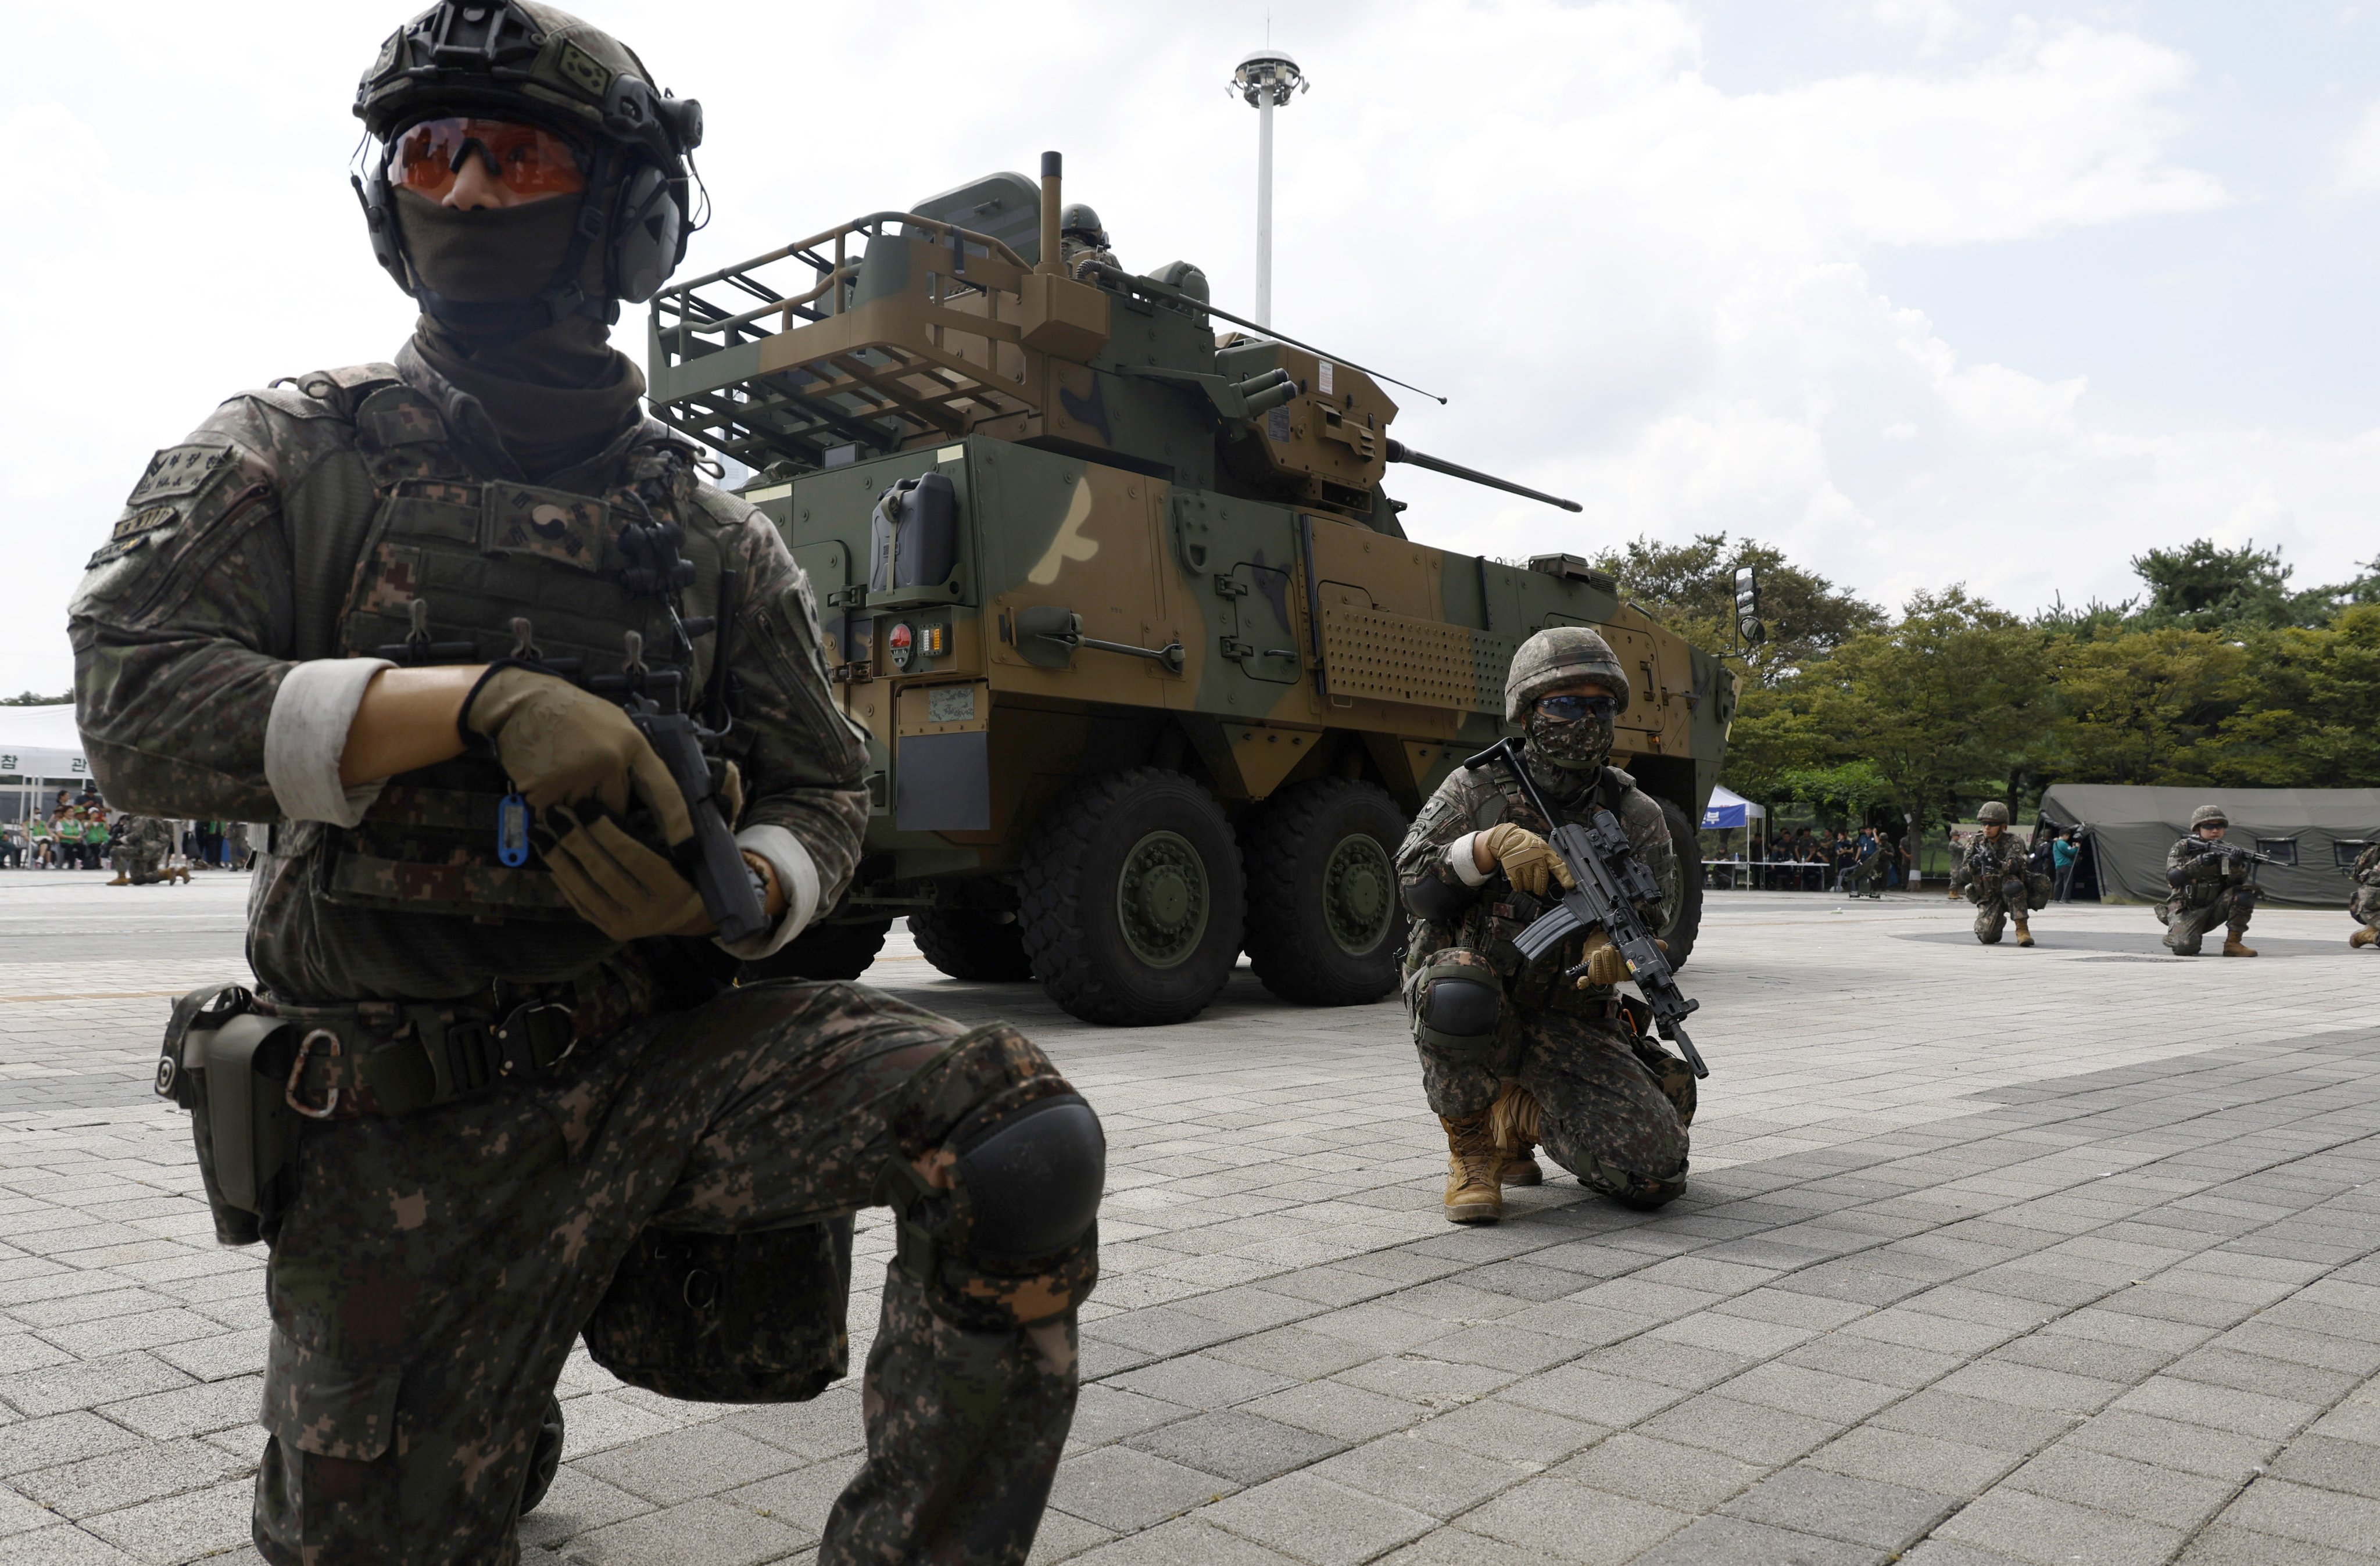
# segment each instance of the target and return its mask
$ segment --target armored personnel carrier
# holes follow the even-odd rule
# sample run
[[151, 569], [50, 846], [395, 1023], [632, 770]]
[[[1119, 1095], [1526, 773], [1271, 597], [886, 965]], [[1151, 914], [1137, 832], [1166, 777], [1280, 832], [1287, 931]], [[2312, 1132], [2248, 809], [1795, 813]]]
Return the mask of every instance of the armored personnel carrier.
[[1716, 780], [1736, 696], [1732, 674], [1615, 597], [1612, 582], [1565, 553], [1513, 567], [1411, 540], [1382, 479], [1400, 461], [1579, 508], [1407, 449], [1388, 433], [1398, 410], [1377, 374], [1212, 307], [1202, 273], [1183, 261], [1137, 276], [1116, 265], [1095, 225], [1062, 233], [1060, 161], [1048, 153], [1039, 182], [999, 173], [900, 212], [876, 212], [658, 295], [650, 319], [650, 403], [661, 419], [759, 472], [743, 492], [778, 524], [816, 591], [837, 699], [868, 735], [870, 819], [856, 881], [840, 906], [774, 960], [774, 971], [824, 978], [860, 972], [901, 916], [931, 963], [961, 979], [1038, 980], [1073, 1014], [1111, 1025], [1179, 1022], [1208, 1003], [1245, 949], [1264, 985], [1292, 1002], [1335, 1005], [1374, 1001], [1394, 987], [1402, 928], [1390, 860], [1413, 814], [1451, 769], [1502, 734], [1504, 671], [1523, 637], [1550, 624], [1597, 625], [1630, 669], [1635, 699], [1619, 717], [1616, 758], [1665, 807], [1687, 869], [1667, 932], [1678, 955], [1692, 947], [1702, 895], [1694, 827]]

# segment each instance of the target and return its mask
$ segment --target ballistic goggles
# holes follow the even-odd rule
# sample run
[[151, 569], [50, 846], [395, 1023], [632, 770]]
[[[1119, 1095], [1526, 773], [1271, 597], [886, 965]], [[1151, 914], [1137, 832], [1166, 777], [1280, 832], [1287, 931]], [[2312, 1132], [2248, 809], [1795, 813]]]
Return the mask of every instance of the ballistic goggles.
[[1535, 703], [1537, 710], [1558, 721], [1572, 722], [1612, 716], [1619, 708], [1616, 698], [1609, 696], [1557, 695], [1541, 698]]
[[537, 125], [499, 119], [457, 116], [419, 122], [405, 130], [390, 149], [387, 173], [391, 184], [433, 200], [443, 200], [451, 192], [467, 157], [479, 156], [491, 176], [516, 197], [529, 198], [582, 192], [587, 185], [577, 149], [565, 138]]

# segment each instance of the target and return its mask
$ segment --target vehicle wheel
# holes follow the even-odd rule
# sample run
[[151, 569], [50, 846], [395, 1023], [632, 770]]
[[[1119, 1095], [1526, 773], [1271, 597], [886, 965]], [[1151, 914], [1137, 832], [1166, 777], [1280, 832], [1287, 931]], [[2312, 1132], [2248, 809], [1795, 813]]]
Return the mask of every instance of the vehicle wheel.
[[540, 1423], [518, 1512], [524, 1515], [536, 1508], [546, 1496], [557, 1474], [565, 1439], [565, 1417], [558, 1398], [550, 1395]]
[[1248, 883], [1245, 941], [1253, 967], [1266, 988], [1284, 1000], [1313, 1005], [1355, 1005], [1378, 1000], [1396, 986], [1402, 920], [1393, 860], [1410, 824], [1387, 792], [1370, 783], [1328, 777], [1298, 784], [1267, 800], [1244, 826], [1242, 845]]
[[859, 977], [870, 965], [885, 942], [892, 920], [889, 919], [819, 924], [802, 932], [785, 947], [768, 957], [742, 964], [737, 977], [744, 982], [785, 978], [815, 981], [845, 980]]
[[1014, 982], [1033, 978], [1032, 964], [1026, 954], [1020, 922], [1013, 917], [1002, 922], [997, 915], [976, 909], [933, 909], [910, 915], [909, 930], [921, 953], [940, 971], [957, 979], [984, 982]]
[[1682, 808], [1665, 798], [1658, 800], [1666, 820], [1683, 884], [1683, 893], [1676, 912], [1668, 928], [1655, 933], [1669, 943], [1668, 956], [1672, 967], [1682, 966], [1696, 943], [1703, 906], [1705, 875], [1695, 825]]
[[1179, 774], [1149, 767], [1087, 778], [1060, 797], [1043, 816], [1024, 855], [1019, 922], [1033, 970], [1049, 995], [1072, 1014], [1098, 1024], [1138, 1026], [1184, 1021], [1198, 1014], [1228, 980], [1242, 941], [1245, 887], [1237, 846], [1222, 812], [1201, 786]]

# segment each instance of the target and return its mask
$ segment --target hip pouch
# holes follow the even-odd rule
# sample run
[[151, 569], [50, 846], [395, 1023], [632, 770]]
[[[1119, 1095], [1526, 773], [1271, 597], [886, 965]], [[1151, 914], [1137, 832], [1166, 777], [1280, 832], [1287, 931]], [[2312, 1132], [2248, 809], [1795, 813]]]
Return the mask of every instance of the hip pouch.
[[697, 1402], [773, 1402], [808, 1401], [849, 1371], [846, 1316], [854, 1220], [845, 1215], [788, 1228], [722, 1235], [648, 1228], [638, 1234], [582, 1333], [592, 1358], [624, 1381], [674, 1399]]
[[283, 1019], [261, 1014], [249, 991], [237, 985], [215, 985], [192, 991], [176, 1002], [163, 1041], [153, 1086], [157, 1094], [190, 1112], [197, 1156], [218, 1243], [230, 1246], [256, 1244], [285, 1204], [294, 1116], [285, 1100], [287, 1078], [297, 1053], [298, 1030]]
[[1503, 1010], [1503, 981], [1484, 955], [1457, 946], [1432, 954], [1415, 975], [1410, 990], [1415, 1042], [1424, 1053], [1452, 1063], [1493, 1066], [1498, 1050], [1500, 1020]]

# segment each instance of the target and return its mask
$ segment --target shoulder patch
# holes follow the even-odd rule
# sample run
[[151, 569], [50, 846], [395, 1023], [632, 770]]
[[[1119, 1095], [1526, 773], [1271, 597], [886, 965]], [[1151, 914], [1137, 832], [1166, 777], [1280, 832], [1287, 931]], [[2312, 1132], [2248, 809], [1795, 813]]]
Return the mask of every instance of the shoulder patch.
[[234, 463], [234, 443], [226, 438], [211, 438], [157, 451], [125, 503], [128, 512], [140, 512], [162, 502], [186, 500], [201, 492]]

